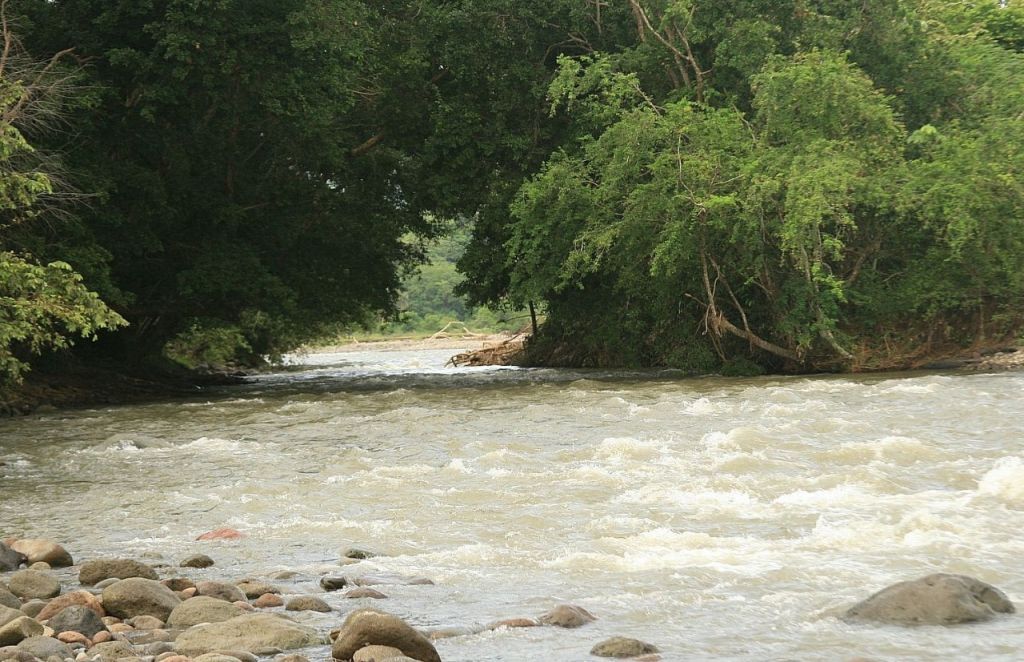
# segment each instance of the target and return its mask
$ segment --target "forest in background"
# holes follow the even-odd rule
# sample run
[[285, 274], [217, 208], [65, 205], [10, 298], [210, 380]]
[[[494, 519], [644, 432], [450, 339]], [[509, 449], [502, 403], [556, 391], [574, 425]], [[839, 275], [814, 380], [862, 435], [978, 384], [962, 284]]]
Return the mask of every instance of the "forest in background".
[[169, 353], [250, 365], [317, 338], [369, 325], [398, 311], [404, 283], [455, 219], [473, 219], [471, 236], [459, 263], [461, 305], [504, 310], [537, 306], [547, 319], [529, 346], [528, 361], [547, 365], [672, 366], [695, 372], [861, 370], [911, 367], [937, 357], [1016, 341], [1024, 324], [1024, 8], [1020, 0], [737, 0], [455, 0], [449, 1], [253, 0], [5, 0], [0, 80], [0, 365], [5, 383], [17, 382], [40, 355], [158, 371]]

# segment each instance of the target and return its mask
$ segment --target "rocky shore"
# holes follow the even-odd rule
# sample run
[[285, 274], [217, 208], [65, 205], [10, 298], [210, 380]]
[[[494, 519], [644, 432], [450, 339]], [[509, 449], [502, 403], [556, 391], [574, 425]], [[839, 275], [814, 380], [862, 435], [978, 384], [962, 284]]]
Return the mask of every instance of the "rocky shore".
[[[511, 617], [484, 626], [421, 630], [390, 612], [367, 605], [387, 604], [386, 585], [415, 585], [429, 591], [434, 582], [426, 578], [345, 574], [344, 567], [375, 556], [366, 550], [349, 549], [340, 556], [338, 573], [321, 576], [316, 596], [298, 590], [294, 572], [281, 572], [266, 578], [219, 579], [215, 560], [200, 553], [174, 564], [151, 564], [129, 558], [99, 558], [78, 563], [57, 541], [35, 539], [9, 539], [0, 544], [0, 660], [29, 662], [256, 662], [261, 658], [278, 662], [309, 662], [328, 659], [349, 662], [442, 662], [434, 642], [444, 638], [471, 635], [490, 630], [539, 627], [580, 628], [599, 618], [579, 605], [561, 604], [536, 617]], [[964, 575], [937, 574], [891, 586], [855, 605], [830, 613], [855, 627], [862, 622], [899, 626], [946, 625], [986, 621], [1015, 611], [1013, 604], [999, 589]], [[589, 656], [654, 662], [662, 658], [656, 645], [630, 638], [614, 637], [593, 644]], [[241, 534], [223, 528], [203, 535], [201, 539], [225, 539]], [[339, 625], [323, 628], [324, 616], [338, 614]]]

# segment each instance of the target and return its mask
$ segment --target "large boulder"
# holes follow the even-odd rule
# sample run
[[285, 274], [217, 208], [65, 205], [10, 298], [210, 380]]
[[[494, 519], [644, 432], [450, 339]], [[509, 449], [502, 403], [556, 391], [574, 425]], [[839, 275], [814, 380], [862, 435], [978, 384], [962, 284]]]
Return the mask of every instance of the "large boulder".
[[440, 662], [440, 657], [433, 645], [425, 636], [394, 615], [371, 609], [362, 609], [353, 612], [347, 617], [332, 647], [332, 657], [337, 660], [350, 660], [358, 650], [371, 645], [389, 646], [398, 649], [405, 655], [421, 662]]
[[81, 605], [71, 605], [62, 610], [46, 623], [55, 633], [68, 632], [79, 632], [91, 640], [99, 632], [107, 629], [100, 617], [89, 608]]
[[990, 585], [968, 576], [938, 573], [915, 580], [897, 583], [876, 593], [845, 611], [841, 618], [850, 621], [867, 621], [903, 625], [948, 625], [989, 620], [999, 613], [1014, 613], [1016, 609], [1004, 593]]
[[232, 603], [208, 596], [197, 596], [181, 602], [172, 612], [166, 622], [169, 627], [179, 629], [186, 629], [202, 623], [216, 623], [229, 620], [245, 613], [243, 609]]
[[78, 590], [76, 591], [68, 592], [49, 601], [36, 616], [38, 620], [45, 621], [52, 617], [65, 608], [74, 605], [84, 606], [89, 608], [101, 618], [107, 615], [100, 601], [96, 596], [89, 592], [84, 590]]
[[159, 579], [156, 571], [151, 567], [141, 562], [130, 559], [96, 559], [82, 563], [79, 570], [79, 582], [84, 585], [94, 585], [104, 580], [112, 578], [120, 579], [141, 578], [153, 580]]
[[23, 554], [12, 549], [4, 543], [0, 542], [0, 572], [4, 572], [16, 570], [22, 565], [27, 563], [27, 557]]
[[153, 616], [161, 620], [166, 621], [174, 609], [182, 602], [172, 590], [155, 580], [139, 578], [129, 578], [117, 582], [104, 589], [102, 593], [102, 601], [104, 608], [109, 615], [124, 619], [145, 615]]
[[52, 567], [65, 567], [74, 565], [73, 557], [60, 545], [52, 540], [42, 539], [20, 539], [13, 542], [10, 547], [26, 556], [28, 564], [43, 562], [48, 564]]
[[300, 625], [281, 615], [266, 613], [248, 613], [223, 622], [199, 625], [191, 628], [179, 635], [175, 643], [176, 652], [189, 656], [197, 656], [205, 653], [226, 650], [242, 650], [258, 654], [274, 649], [289, 650], [318, 645], [326, 643], [323, 637], [314, 629]]
[[0, 626], [0, 646], [4, 646], [15, 645], [27, 638], [44, 635], [44, 629], [40, 623], [30, 617], [24, 615]]
[[20, 598], [29, 599], [47, 599], [55, 597], [61, 593], [61, 587], [59, 581], [51, 575], [45, 572], [27, 569], [16, 572], [10, 577], [8, 583], [9, 591]]

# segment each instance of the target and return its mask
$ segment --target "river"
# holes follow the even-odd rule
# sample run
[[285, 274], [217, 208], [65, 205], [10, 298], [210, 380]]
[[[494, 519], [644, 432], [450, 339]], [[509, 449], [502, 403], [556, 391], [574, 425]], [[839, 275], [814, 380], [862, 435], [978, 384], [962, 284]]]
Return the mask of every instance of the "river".
[[[1024, 373], [958, 375], [933, 373], [748, 379], [686, 378], [667, 372], [634, 373], [442, 367], [453, 350], [324, 354], [294, 358], [289, 369], [186, 401], [44, 413], [0, 423], [0, 534], [55, 538], [81, 560], [110, 554], [175, 563], [192, 552], [212, 555], [218, 567], [185, 575], [238, 579], [292, 569], [297, 578], [276, 584], [295, 592], [315, 592], [321, 574], [393, 574], [431, 578], [435, 586], [379, 586], [390, 598], [373, 603], [425, 628], [470, 626], [505, 618], [539, 615], [559, 603], [581, 604], [600, 619], [580, 629], [540, 628], [501, 630], [440, 640], [436, 644], [444, 661], [579, 662], [596, 642], [618, 634], [654, 643], [668, 660], [840, 660], [858, 656], [880, 659], [1019, 660], [1024, 652], [1024, 616], [1014, 615], [971, 626], [903, 628], [847, 624], [824, 614], [896, 581], [940, 571], [969, 574], [995, 585], [1024, 607], [1024, 397]], [[324, 596], [338, 612], [300, 616], [326, 633], [355, 605], [333, 592]], [[385, 556], [340, 568], [338, 557], [350, 545], [382, 552]], [[199, 533], [228, 526], [247, 534], [241, 541], [194, 542]], [[330, 658], [325, 649], [307, 652], [313, 660]]]

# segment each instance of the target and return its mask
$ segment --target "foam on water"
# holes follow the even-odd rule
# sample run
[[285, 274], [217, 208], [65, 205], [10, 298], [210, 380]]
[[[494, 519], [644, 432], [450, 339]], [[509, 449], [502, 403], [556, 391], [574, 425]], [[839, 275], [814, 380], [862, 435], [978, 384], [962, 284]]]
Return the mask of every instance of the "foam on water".
[[991, 469], [983, 475], [978, 485], [978, 494], [997, 497], [1015, 506], [1024, 507], [1024, 460], [1018, 456], [1000, 458]]

